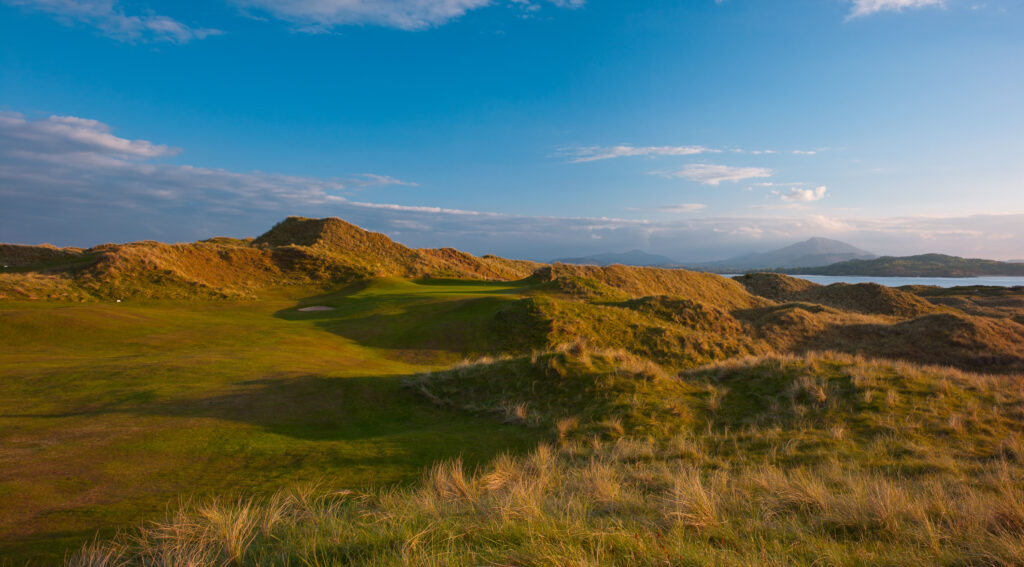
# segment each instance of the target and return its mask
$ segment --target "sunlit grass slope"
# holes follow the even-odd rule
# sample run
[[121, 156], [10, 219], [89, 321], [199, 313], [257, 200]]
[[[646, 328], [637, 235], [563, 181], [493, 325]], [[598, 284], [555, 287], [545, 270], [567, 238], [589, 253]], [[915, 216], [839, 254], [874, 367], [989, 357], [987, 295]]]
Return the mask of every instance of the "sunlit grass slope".
[[539, 265], [535, 263], [489, 256], [478, 257], [452, 249], [411, 249], [379, 233], [368, 231], [337, 218], [315, 219], [290, 216], [256, 239], [215, 238], [193, 243], [168, 244], [150, 241], [103, 245], [88, 249], [0, 244], [0, 299], [83, 301], [132, 298], [171, 299], [252, 299], [265, 296], [282, 287], [318, 287], [324, 291], [344, 284], [376, 277], [425, 277], [509, 281], [528, 277]]
[[[0, 558], [44, 557], [49, 564], [95, 533], [155, 515], [181, 497], [231, 493], [248, 494], [268, 493], [291, 484], [326, 478], [332, 488], [354, 488], [408, 481], [437, 459], [460, 456], [474, 463], [500, 452], [534, 445], [535, 433], [431, 407], [400, 386], [403, 377], [423, 370], [448, 365], [475, 351], [493, 348], [484, 324], [495, 310], [516, 297], [516, 285], [463, 282], [382, 280], [300, 302], [282, 295], [257, 302], [158, 301], [84, 304], [0, 302], [0, 505]], [[295, 308], [310, 303], [337, 307], [336, 311], [303, 313]]]
[[[146, 242], [81, 249], [0, 246], [9, 268], [0, 274], [0, 542], [0, 554], [52, 563], [100, 530], [100, 540], [65, 562], [75, 565], [585, 565], [766, 564], [1023, 565], [1024, 378], [1024, 290], [889, 288], [874, 285], [826, 286], [771, 273], [732, 279], [680, 270], [535, 264], [445, 250], [414, 250], [340, 220], [288, 218], [257, 240], [222, 239], [177, 245]], [[913, 366], [900, 359], [959, 368]], [[151, 522], [111, 535], [143, 518]]]

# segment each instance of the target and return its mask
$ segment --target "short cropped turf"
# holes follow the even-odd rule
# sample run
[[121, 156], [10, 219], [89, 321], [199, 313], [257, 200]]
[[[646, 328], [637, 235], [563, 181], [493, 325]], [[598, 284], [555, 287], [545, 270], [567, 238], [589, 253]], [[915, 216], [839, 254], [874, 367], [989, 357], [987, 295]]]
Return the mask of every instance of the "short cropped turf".
[[[283, 487], [314, 481], [337, 489], [377, 487], [417, 480], [424, 468], [441, 459], [460, 457], [472, 465], [500, 453], [536, 447], [536, 432], [429, 406], [401, 385], [405, 376], [442, 367], [489, 348], [490, 334], [481, 321], [519, 296], [519, 284], [444, 281], [378, 280], [322, 296], [294, 290], [257, 301], [159, 301], [85, 304], [0, 302], [0, 556], [14, 564], [51, 564], [89, 539], [161, 514], [181, 499], [218, 495], [273, 493]], [[333, 306], [333, 311], [299, 312], [299, 306]]]

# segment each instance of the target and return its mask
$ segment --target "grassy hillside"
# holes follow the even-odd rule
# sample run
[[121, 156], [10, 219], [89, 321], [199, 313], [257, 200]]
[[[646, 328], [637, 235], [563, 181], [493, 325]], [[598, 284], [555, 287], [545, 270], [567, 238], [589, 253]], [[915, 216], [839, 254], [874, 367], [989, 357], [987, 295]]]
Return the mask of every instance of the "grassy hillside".
[[898, 289], [871, 283], [850, 284], [840, 283], [824, 286], [801, 279], [775, 273], [754, 273], [733, 278], [744, 286], [750, 293], [779, 302], [804, 302], [824, 305], [846, 311], [902, 317], [914, 317], [938, 311], [935, 305], [911, 293]]
[[851, 260], [832, 264], [827, 266], [792, 268], [783, 271], [794, 274], [844, 276], [850, 275], [884, 277], [965, 277], [988, 276], [1024, 276], [1024, 265], [984, 259], [971, 259], [938, 254], [925, 254], [916, 256], [900, 257], [892, 257], [888, 256], [869, 260]]
[[[1024, 443], [1019, 426], [1024, 397], [1018, 383], [942, 370], [873, 362], [839, 356], [749, 359], [668, 378], [651, 363], [613, 353], [568, 349], [525, 360], [502, 361], [418, 378], [411, 384], [436, 402], [550, 431], [552, 442], [521, 458], [502, 456], [476, 472], [457, 459], [436, 464], [415, 487], [354, 493], [294, 488], [266, 499], [210, 501], [183, 507], [161, 522], [82, 549], [69, 565], [190, 564], [531, 565], [973, 565], [1017, 565], [1024, 561], [1024, 485], [1021, 480]], [[506, 401], [537, 398], [557, 404], [509, 407]]]
[[555, 264], [538, 270], [536, 277], [546, 280], [556, 280], [560, 278], [580, 278], [619, 290], [631, 297], [640, 297], [658, 295], [678, 296], [728, 310], [760, 306], [766, 303], [748, 293], [740, 284], [716, 275], [677, 269], [613, 266], [605, 267]]
[[289, 217], [255, 240], [216, 239], [187, 244], [164, 244], [156, 242], [138, 242], [121, 245], [109, 244], [89, 249], [0, 245], [0, 262], [8, 267], [0, 271], [0, 299], [55, 299], [77, 301], [135, 298], [177, 299], [254, 298], [282, 287], [318, 287], [325, 290], [371, 277], [432, 277], [514, 281], [528, 276], [539, 266], [534, 263], [487, 256], [480, 258], [451, 249], [415, 250], [396, 243], [383, 234], [370, 232], [336, 218], [320, 219]]
[[351, 489], [416, 480], [422, 468], [438, 460], [462, 456], [470, 465], [507, 450], [521, 450], [535, 444], [535, 434], [477, 418], [455, 415], [420, 402], [400, 385], [409, 374], [459, 361], [469, 352], [496, 348], [484, 339], [472, 342], [477, 330], [516, 290], [515, 286], [460, 282], [413, 282], [386, 280], [307, 300], [319, 305], [338, 305], [337, 311], [302, 313], [295, 309], [305, 303], [283, 294], [257, 302], [137, 301], [113, 303], [0, 302], [0, 462], [8, 464], [0, 469], [0, 556], [12, 560], [39, 558], [51, 564], [102, 528], [104, 534], [140, 519], [154, 517], [180, 498], [219, 494], [264, 495], [297, 483], [320, 482], [333, 489]]
[[92, 248], [0, 247], [17, 266], [0, 274], [0, 443], [0, 507], [0, 557], [54, 564], [71, 548], [68, 565], [527, 565], [822, 564], [1017, 565], [1024, 562], [1024, 429], [1024, 289], [826, 286], [772, 273], [731, 279], [681, 270], [531, 264], [449, 250], [413, 250], [339, 220], [290, 218], [259, 238], [170, 245], [150, 242]]

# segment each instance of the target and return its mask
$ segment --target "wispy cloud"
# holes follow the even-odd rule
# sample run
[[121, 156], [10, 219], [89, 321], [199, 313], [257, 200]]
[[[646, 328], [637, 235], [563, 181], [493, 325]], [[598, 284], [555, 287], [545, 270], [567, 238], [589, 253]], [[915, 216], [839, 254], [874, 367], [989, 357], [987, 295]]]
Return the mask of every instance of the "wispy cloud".
[[1024, 241], [1024, 215], [997, 215], [951, 218], [841, 218], [825, 215], [706, 217], [700, 204], [667, 205], [659, 210], [690, 214], [664, 220], [516, 215], [423, 204], [375, 203], [368, 199], [353, 200], [351, 191], [370, 184], [405, 184], [386, 175], [364, 174], [337, 179], [206, 168], [161, 163], [161, 159], [179, 153], [176, 148], [148, 141], [117, 136], [110, 127], [98, 121], [72, 117], [53, 117], [31, 120], [18, 113], [0, 114], [0, 241], [38, 243], [64, 235], [61, 244], [90, 245], [108, 241], [145, 239], [190, 240], [217, 235], [254, 236], [287, 215], [338, 216], [370, 229], [381, 231], [411, 246], [452, 246], [472, 252], [541, 259], [591, 254], [614, 249], [640, 248], [689, 261], [715, 260], [755, 249], [768, 249], [813, 236], [834, 236], [878, 253], [914, 253], [934, 251], [976, 256], [1019, 257], [1019, 242]]
[[772, 177], [773, 173], [771, 169], [755, 167], [737, 167], [713, 164], [690, 164], [679, 170], [669, 171], [652, 172], [653, 174], [671, 178], [679, 178], [708, 185], [717, 186], [723, 182], [735, 182], [748, 179]]
[[933, 6], [940, 7], [944, 5], [944, 0], [853, 0], [853, 7], [847, 19], [851, 19], [866, 16], [886, 11], [895, 12], [899, 12], [909, 8], [919, 8]]
[[756, 183], [752, 183], [750, 187], [794, 187], [808, 185], [807, 183], [799, 182], [758, 182]]
[[678, 156], [687, 156], [707, 154], [716, 154], [727, 152], [736, 154], [763, 155], [773, 155], [781, 153], [788, 153], [794, 155], [813, 156], [825, 150], [825, 148], [806, 150], [799, 149], [782, 152], [770, 149], [746, 149], [740, 148], [716, 149], [701, 145], [663, 146], [636, 146], [627, 144], [612, 146], [579, 146], [562, 148], [558, 155], [568, 157], [572, 163], [581, 163], [626, 157], [634, 157], [638, 156], [649, 157]]
[[802, 189], [794, 187], [789, 192], [780, 194], [781, 199], [785, 201], [796, 202], [812, 202], [820, 200], [826, 196], [827, 190], [827, 186], [820, 186], [813, 189]]
[[23, 153], [27, 158], [61, 155], [81, 156], [92, 154], [125, 158], [153, 158], [177, 154], [179, 149], [153, 143], [143, 140], [130, 140], [113, 135], [109, 126], [98, 121], [69, 116], [51, 116], [45, 119], [29, 122], [19, 113], [0, 112], [0, 122], [6, 142], [18, 142], [5, 150]]
[[[422, 30], [442, 25], [460, 17], [473, 10], [493, 4], [495, 0], [231, 0], [243, 8], [261, 12], [297, 25], [301, 31], [326, 31], [338, 26], [357, 25], [373, 25], [408, 30]], [[574, 8], [582, 6], [586, 0], [546, 0], [559, 7]], [[536, 7], [539, 2], [528, 0], [516, 2], [529, 7]]]
[[419, 185], [417, 183], [404, 181], [390, 176], [367, 173], [362, 173], [355, 176], [349, 180], [349, 184], [356, 187], [384, 186], [389, 185], [410, 186], [414, 187]]
[[307, 207], [348, 200], [342, 195], [355, 189], [385, 185], [416, 185], [390, 176], [366, 173], [347, 178], [319, 178], [258, 172], [234, 172], [226, 170], [160, 163], [154, 159], [178, 154], [179, 149], [146, 141], [118, 137], [107, 124], [94, 120], [65, 116], [55, 116], [33, 121], [18, 113], [2, 112], [0, 116], [0, 195], [8, 204], [33, 202], [33, 211], [67, 207], [79, 209], [85, 214], [91, 209], [101, 211], [96, 218], [120, 210], [180, 211], [185, 208], [218, 211], [276, 211], [296, 207]]
[[80, 23], [94, 27], [107, 36], [120, 41], [137, 42], [168, 42], [181, 44], [223, 33], [216, 29], [192, 27], [169, 17], [149, 12], [134, 14], [127, 13], [118, 0], [0, 0], [11, 5], [20, 6], [50, 14], [60, 21], [67, 24]]
[[689, 203], [685, 204], [666, 205], [658, 207], [658, 210], [671, 213], [686, 213], [697, 212], [706, 209], [707, 205], [696, 203]]
[[643, 146], [639, 147], [626, 144], [609, 147], [599, 146], [589, 146], [564, 149], [563, 155], [569, 156], [572, 163], [580, 163], [625, 157], [646, 156], [683, 156], [698, 155], [708, 153], [720, 153], [720, 151], [702, 146], [695, 145], [691, 146]]

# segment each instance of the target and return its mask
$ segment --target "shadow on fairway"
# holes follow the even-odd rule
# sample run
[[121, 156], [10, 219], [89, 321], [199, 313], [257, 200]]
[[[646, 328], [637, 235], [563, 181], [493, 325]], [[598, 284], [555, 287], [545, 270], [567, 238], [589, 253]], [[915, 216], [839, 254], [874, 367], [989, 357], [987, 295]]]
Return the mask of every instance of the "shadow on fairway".
[[[477, 438], [481, 427], [504, 431], [515, 430], [484, 417], [466, 415], [433, 406], [401, 385], [405, 376], [331, 377], [309, 375], [290, 378], [276, 378], [245, 381], [226, 393], [203, 397], [141, 402], [131, 400], [71, 412], [24, 414], [10, 413], [0, 417], [50, 419], [118, 414], [188, 418], [209, 418], [250, 424], [270, 433], [297, 439], [316, 441], [347, 441], [387, 437], [392, 442], [407, 437], [413, 442], [425, 435], [452, 435], [453, 441], [469, 428]], [[409, 450], [420, 448], [411, 443]]]
[[[383, 349], [389, 358], [425, 363], [450, 363], [459, 358], [476, 354], [495, 354], [508, 349], [508, 340], [495, 317], [507, 306], [520, 298], [527, 287], [505, 284], [440, 280], [423, 280], [416, 282], [378, 281], [356, 283], [339, 292], [302, 299], [297, 306], [275, 312], [275, 318], [298, 322], [311, 322], [319, 328], [368, 347]], [[330, 307], [330, 311], [300, 312], [300, 308], [314, 305]]]

